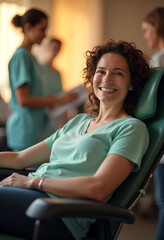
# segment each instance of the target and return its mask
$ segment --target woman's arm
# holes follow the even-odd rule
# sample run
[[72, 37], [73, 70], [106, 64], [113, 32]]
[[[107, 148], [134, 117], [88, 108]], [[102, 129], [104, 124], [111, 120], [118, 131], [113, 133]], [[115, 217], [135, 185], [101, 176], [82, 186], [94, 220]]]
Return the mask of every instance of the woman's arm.
[[0, 152], [0, 167], [4, 168], [8, 168], [19, 169], [19, 170], [38, 165], [42, 164], [49, 161], [49, 158], [51, 150], [49, 148], [44, 141], [39, 143], [31, 147], [19, 152]]
[[[114, 154], [109, 154], [105, 159], [99, 168], [94, 176], [75, 177], [69, 178], [59, 179], [45, 178], [42, 184], [42, 190], [49, 193], [63, 197], [74, 198], [85, 198], [92, 199], [97, 201], [101, 201], [104, 199], [116, 189], [127, 177], [131, 172], [134, 166], [134, 164], [125, 158]], [[22, 176], [18, 174], [13, 174], [12, 176], [4, 180], [0, 184], [0, 186], [10, 186], [26, 188], [31, 189], [38, 189], [38, 185], [41, 178], [37, 177], [31, 178]]]
[[35, 96], [30, 94], [28, 85], [26, 84], [23, 85], [16, 89], [16, 97], [18, 102], [20, 106], [25, 107], [34, 108], [49, 107], [51, 108], [58, 104], [64, 104], [68, 102], [75, 101], [73, 100], [77, 99], [77, 95], [78, 96], [76, 93], [70, 93], [69, 96], [58, 97], [54, 96], [41, 97]]
[[[116, 189], [127, 177], [131, 172], [133, 170], [134, 164], [125, 158], [117, 155], [112, 154], [107, 156], [97, 171], [94, 176], [89, 177], [83, 176], [85, 177], [79, 177], [60, 179], [54, 179], [46, 178], [43, 182], [42, 187], [43, 191], [58, 195], [62, 197], [83, 198], [87, 198], [99, 201], [101, 201], [104, 199]], [[35, 178], [32, 184], [33, 188], [38, 188], [38, 180]]]

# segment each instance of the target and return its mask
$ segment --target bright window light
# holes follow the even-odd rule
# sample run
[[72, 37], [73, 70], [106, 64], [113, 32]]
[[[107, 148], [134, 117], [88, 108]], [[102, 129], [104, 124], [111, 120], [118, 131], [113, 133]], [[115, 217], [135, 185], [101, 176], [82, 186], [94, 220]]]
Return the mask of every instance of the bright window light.
[[3, 99], [7, 102], [9, 102], [11, 94], [10, 93], [9, 81], [8, 74], [8, 63], [11, 57], [15, 50], [20, 44], [22, 40], [22, 34], [16, 29], [11, 25], [11, 21], [12, 17], [16, 14], [18, 14], [22, 15], [25, 11], [25, 6], [23, 6], [16, 4], [4, 2], [3, 2], [1, 3], [0, 4], [0, 77], [0, 93]]

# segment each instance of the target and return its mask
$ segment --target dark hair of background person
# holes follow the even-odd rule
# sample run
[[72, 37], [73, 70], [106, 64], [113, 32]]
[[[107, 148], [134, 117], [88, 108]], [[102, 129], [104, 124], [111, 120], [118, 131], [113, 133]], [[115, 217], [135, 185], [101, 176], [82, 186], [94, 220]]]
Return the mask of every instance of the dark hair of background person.
[[20, 27], [24, 32], [24, 27], [26, 23], [30, 23], [33, 27], [34, 26], [39, 23], [43, 19], [48, 19], [48, 17], [45, 13], [40, 10], [36, 9], [30, 9], [24, 13], [25, 14], [21, 16], [17, 14], [12, 18], [11, 23], [16, 27]]
[[61, 46], [62, 43], [60, 42], [62, 41], [56, 38], [50, 38], [49, 41], [51, 43], [55, 42], [59, 44]]
[[48, 45], [55, 44], [56, 55], [57, 55], [61, 48], [62, 43], [61, 40], [60, 40], [56, 38], [53, 37], [48, 40]]
[[159, 7], [157, 8], [156, 8], [150, 12], [144, 17], [143, 21], [144, 21], [152, 25], [156, 28], [157, 32], [158, 35], [162, 37], [164, 37], [164, 7]]
[[85, 57], [86, 55], [86, 66], [83, 70], [84, 86], [88, 89], [89, 93], [89, 97], [90, 103], [89, 101], [88, 108], [89, 106], [92, 114], [98, 115], [100, 102], [94, 93], [93, 88], [93, 77], [95, 73], [98, 61], [100, 60], [101, 56], [107, 53], [112, 53], [119, 54], [125, 58], [129, 67], [130, 74], [132, 87], [132, 91], [129, 91], [124, 103], [125, 110], [128, 114], [133, 116], [134, 110], [137, 103], [142, 90], [150, 74], [149, 59], [146, 55], [143, 54], [141, 50], [137, 49], [135, 44], [122, 41], [115, 42], [114, 40], [110, 40], [103, 45], [98, 46], [94, 47], [92, 51], [87, 51]]

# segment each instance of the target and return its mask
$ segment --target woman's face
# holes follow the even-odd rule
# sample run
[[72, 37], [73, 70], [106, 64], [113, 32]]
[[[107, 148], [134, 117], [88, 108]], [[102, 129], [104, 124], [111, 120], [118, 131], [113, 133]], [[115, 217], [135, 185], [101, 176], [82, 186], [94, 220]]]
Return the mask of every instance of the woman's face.
[[156, 28], [152, 24], [145, 22], [143, 22], [142, 25], [142, 29], [144, 32], [144, 33], [143, 37], [146, 42], [148, 47], [151, 49], [156, 49], [156, 48], [158, 49], [159, 40], [159, 36], [158, 36]]
[[130, 80], [130, 73], [128, 65], [126, 59], [122, 56], [118, 54], [112, 53], [107, 53], [103, 55], [102, 56], [98, 62], [97, 67], [95, 73], [93, 77], [93, 86], [94, 92], [96, 96], [100, 101], [106, 104], [118, 104], [123, 105], [125, 99], [127, 95], [129, 90], [132, 90], [132, 88]]
[[37, 24], [33, 26], [32, 27], [29, 23], [29, 27], [27, 28], [26, 35], [27, 35], [29, 40], [31, 43], [35, 43], [40, 44], [46, 35], [46, 30], [48, 26], [48, 21], [45, 17], [45, 19], [43, 19]]

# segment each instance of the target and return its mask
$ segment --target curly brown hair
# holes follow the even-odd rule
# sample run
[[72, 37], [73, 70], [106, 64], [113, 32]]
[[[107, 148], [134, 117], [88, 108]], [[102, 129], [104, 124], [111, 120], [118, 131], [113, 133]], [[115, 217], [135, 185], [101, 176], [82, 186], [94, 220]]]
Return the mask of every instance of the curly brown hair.
[[89, 93], [89, 101], [88, 105], [91, 114], [98, 115], [99, 111], [100, 101], [96, 96], [93, 89], [93, 77], [95, 73], [97, 65], [100, 59], [104, 54], [109, 53], [113, 53], [118, 54], [124, 57], [129, 67], [130, 75], [131, 79], [131, 83], [133, 90], [128, 92], [128, 94], [124, 102], [124, 108], [127, 113], [128, 114], [133, 116], [133, 113], [138, 100], [145, 83], [149, 76], [150, 72], [149, 62], [149, 58], [143, 54], [141, 50], [137, 49], [135, 43], [129, 43], [125, 41], [120, 41], [116, 42], [113, 40], [109, 40], [107, 43], [94, 47], [92, 51], [87, 51], [85, 55], [86, 57], [86, 66], [83, 70], [84, 85], [87, 89]]

